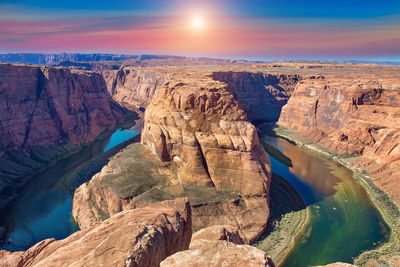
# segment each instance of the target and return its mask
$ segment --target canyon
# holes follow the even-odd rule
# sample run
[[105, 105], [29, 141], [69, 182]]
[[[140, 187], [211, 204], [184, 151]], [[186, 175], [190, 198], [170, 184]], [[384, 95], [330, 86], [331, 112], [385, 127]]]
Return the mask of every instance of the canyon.
[[[173, 73], [167, 83], [158, 90], [146, 108], [141, 139], [143, 145], [135, 144], [121, 152], [87, 185], [82, 185], [75, 193], [73, 207], [74, 217], [82, 229], [88, 221], [90, 226], [102, 217], [94, 214], [113, 214], [127, 208], [129, 209], [142, 202], [151, 201], [156, 197], [175, 197], [180, 194], [188, 196], [193, 204], [193, 223], [195, 230], [219, 223], [230, 224], [238, 228], [244, 240], [248, 243], [254, 243], [264, 231], [269, 217], [268, 202], [269, 186], [271, 173], [268, 158], [259, 142], [255, 127], [247, 121], [246, 113], [239, 106], [224, 84], [214, 81], [209, 76], [189, 73]], [[148, 169], [156, 170], [151, 179], [138, 175], [134, 179], [128, 178], [129, 173], [141, 173], [137, 163], [126, 164], [121, 163], [130, 156], [134, 158], [151, 158], [145, 162], [152, 162], [155, 166]], [[168, 162], [168, 170], [162, 170], [157, 161]], [[135, 146], [141, 156], [134, 156]], [[82, 200], [87, 201], [83, 209]], [[156, 187], [160, 191], [154, 193]], [[116, 195], [121, 200], [115, 200]], [[119, 182], [105, 182], [111, 180]], [[148, 187], [147, 183], [154, 183]], [[145, 155], [152, 152], [154, 155]], [[89, 206], [90, 201], [95, 202]]]
[[[248, 245], [255, 243], [266, 233], [270, 216], [271, 162], [260, 141], [257, 126], [265, 122], [275, 122], [288, 133], [285, 137], [300, 140], [321, 150], [344, 158], [351, 166], [366, 171], [376, 185], [399, 207], [399, 159], [400, 81], [398, 68], [381, 66], [314, 63], [242, 63], [214, 65], [180, 63], [174, 64], [157, 63], [151, 58], [152, 66], [122, 65], [117, 69], [100, 69], [98, 73], [79, 70], [4, 64], [0, 64], [0, 100], [6, 102], [0, 115], [2, 160], [8, 164], [16, 159], [36, 160], [38, 154], [46, 154], [55, 146], [76, 149], [122, 124], [127, 117], [137, 118], [135, 110], [145, 110], [140, 143], [131, 144], [113, 156], [91, 180], [79, 186], [74, 194], [72, 213], [81, 230], [63, 240], [44, 240], [25, 252], [0, 252], [0, 262], [25, 266], [65, 262], [76, 266], [105, 262], [129, 266], [144, 264], [148, 266], [197, 266], [201, 263], [211, 266], [220, 266], [219, 258], [234, 265], [275, 266], [272, 261], [263, 251]], [[0, 179], [5, 192], [12, 195], [18, 186], [14, 176], [10, 179]], [[78, 251], [73, 245], [83, 241], [84, 250]], [[110, 248], [113, 243], [121, 244], [121, 248]], [[102, 249], [98, 247], [98, 240], [104, 240]], [[133, 232], [126, 239], [124, 231]], [[114, 255], [105, 258], [95, 255]], [[77, 258], [70, 255], [88, 255]]]
[[42, 169], [47, 167], [65, 156], [78, 151], [81, 146], [94, 140], [100, 135], [112, 130], [129, 118], [136, 118], [137, 114], [122, 107], [112, 100], [107, 91], [106, 83], [101, 75], [94, 73], [45, 67], [37, 67], [20, 65], [0, 64], [0, 122], [0, 196], [0, 208], [2, 208], [8, 199], [13, 196], [15, 190], [25, 182], [27, 177]]
[[347, 160], [353, 165], [368, 172], [377, 186], [387, 193], [400, 208], [399, 174], [400, 168], [400, 138], [399, 134], [400, 112], [400, 96], [399, 92], [400, 84], [397, 68], [366, 66], [357, 75], [353, 73], [345, 74], [340, 73], [326, 74], [321, 74], [314, 79], [304, 80], [299, 83], [294, 93], [282, 111], [278, 124], [312, 140], [332, 152], [340, 154], [358, 156]]

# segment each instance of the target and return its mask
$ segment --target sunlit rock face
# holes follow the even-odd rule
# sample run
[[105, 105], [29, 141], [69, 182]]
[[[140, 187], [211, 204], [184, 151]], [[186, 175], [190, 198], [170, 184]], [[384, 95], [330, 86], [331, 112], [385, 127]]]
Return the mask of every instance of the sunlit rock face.
[[151, 68], [122, 67], [118, 70], [103, 71], [102, 74], [105, 79], [109, 93], [115, 101], [128, 104], [139, 108], [141, 107], [145, 108], [150, 102], [157, 89], [161, 87], [169, 78], [168, 71], [165, 69], [161, 69], [155, 70]]
[[393, 198], [398, 206], [400, 205], [400, 193], [398, 187], [400, 164], [400, 133], [399, 129], [400, 121], [400, 81], [399, 76], [400, 72], [397, 68], [374, 66], [366, 66], [344, 67], [343, 71], [334, 74], [324, 70], [321, 75], [309, 77], [299, 82], [291, 98], [283, 108], [278, 124], [287, 128], [291, 129], [305, 137], [309, 138], [333, 152], [341, 154], [362, 155], [349, 161], [358, 167], [367, 170], [379, 186]]
[[67, 142], [80, 144], [91, 141], [103, 131], [113, 129], [124, 117], [125, 111], [114, 102], [108, 94], [104, 80], [99, 74], [44, 67], [21, 66], [6, 64], [0, 64], [0, 89], [1, 93], [0, 119], [1, 123], [0, 134], [0, 145], [4, 148], [12, 148], [16, 150], [21, 150], [31, 146], [45, 146]]
[[247, 245], [243, 245], [243, 241], [238, 234], [238, 230], [230, 226], [216, 225], [204, 229], [193, 234], [189, 249], [176, 253], [162, 261], [160, 265], [161, 267], [186, 266], [210, 266], [214, 267], [225, 266], [248, 266], [271, 267], [275, 267], [273, 261], [262, 251], [254, 247]]
[[90, 230], [81, 230], [62, 240], [47, 239], [38, 243], [25, 252], [16, 252], [0, 251], [0, 262], [3, 267], [22, 266], [26, 267], [33, 266], [147, 266], [154, 267], [158, 266], [162, 260], [178, 251], [188, 249], [192, 234], [191, 223], [191, 209], [188, 199], [182, 198], [171, 201], [167, 201], [151, 204], [145, 207], [119, 213]]
[[[218, 224], [227, 224], [238, 228], [242, 238], [248, 243], [255, 242], [265, 229], [269, 215], [269, 205], [268, 200], [271, 172], [269, 159], [259, 142], [256, 129], [247, 119], [246, 114], [228, 88], [226, 84], [212, 79], [210, 71], [183, 71], [170, 73], [169, 81], [158, 89], [146, 109], [141, 139], [144, 149], [137, 145], [128, 147], [117, 155], [86, 185], [82, 185], [76, 192], [74, 197], [73, 214], [81, 227], [89, 227], [100, 222], [103, 214], [111, 215], [122, 210], [143, 205], [148, 201], [172, 198], [182, 194], [191, 198], [193, 213], [193, 225], [196, 230]], [[152, 162], [151, 177], [139, 171], [138, 160], [122, 163], [135, 153], [142, 159], [146, 158], [148, 162]], [[122, 183], [130, 189], [128, 194], [121, 194]], [[133, 173], [138, 174], [129, 181], [125, 181], [124, 177]], [[105, 182], [111, 177], [116, 181], [121, 181], [120, 184]], [[149, 184], [142, 184], [146, 179], [153, 189], [147, 191]], [[163, 162], [167, 163], [169, 167], [159, 166]], [[100, 208], [92, 210], [94, 206]]]
[[41, 168], [49, 165], [72, 151], [76, 151], [80, 145], [90, 142], [103, 133], [113, 129], [124, 120], [128, 112], [112, 100], [108, 93], [104, 79], [100, 74], [47, 67], [38, 67], [22, 65], [0, 64], [0, 197], [0, 208], [5, 200], [11, 197], [18, 186], [24, 182], [22, 177], [31, 175]]
[[[255, 127], [247, 119], [247, 115], [225, 84], [211, 79], [210, 75], [199, 73], [192, 74], [191, 72], [175, 74], [169, 82], [159, 89], [146, 110], [141, 142], [145, 145], [162, 161], [174, 161], [177, 165], [177, 175], [182, 184], [191, 184], [204, 187], [214, 187], [219, 190], [230, 190], [240, 192], [245, 195], [251, 195], [254, 199], [248, 201], [251, 203], [256, 198], [265, 205], [264, 217], [268, 218], [268, 198], [271, 170], [269, 159], [260, 144]], [[253, 240], [259, 236], [258, 231], [248, 231], [248, 240]], [[257, 206], [254, 202], [252, 206]]]

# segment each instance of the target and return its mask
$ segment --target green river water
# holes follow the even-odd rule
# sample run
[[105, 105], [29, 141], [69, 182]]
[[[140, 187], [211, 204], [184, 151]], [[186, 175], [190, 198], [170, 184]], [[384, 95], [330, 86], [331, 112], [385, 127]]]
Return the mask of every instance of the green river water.
[[358, 256], [362, 251], [373, 248], [388, 239], [390, 231], [380, 214], [372, 203], [368, 194], [359, 182], [354, 179], [352, 171], [333, 160], [323, 158], [305, 150], [283, 139], [266, 136], [260, 140], [277, 149], [290, 159], [293, 166], [289, 167], [271, 156], [272, 171], [282, 177], [295, 187], [304, 200], [310, 215], [309, 221], [294, 248], [282, 265], [286, 267], [297, 267], [319, 265], [335, 262], [353, 262], [352, 258]]

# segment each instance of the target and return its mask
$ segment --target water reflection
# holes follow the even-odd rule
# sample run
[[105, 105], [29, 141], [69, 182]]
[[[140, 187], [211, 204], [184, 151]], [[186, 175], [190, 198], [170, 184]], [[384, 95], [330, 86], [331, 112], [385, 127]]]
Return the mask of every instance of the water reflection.
[[[100, 156], [106, 151], [136, 136], [140, 133], [140, 123], [130, 129], [119, 129], [111, 136], [102, 140], [96, 141], [76, 154], [59, 162], [44, 172], [37, 175], [20, 190], [18, 195], [2, 212], [0, 218], [0, 225], [6, 228], [7, 232], [6, 236], [6, 240], [11, 239], [11, 243], [5, 242], [2, 247], [5, 249], [13, 251], [20, 250], [25, 250], [34, 244], [44, 239], [53, 237], [57, 239], [65, 238], [78, 229], [71, 215], [72, 205], [72, 185], [76, 182], [77, 178], [80, 174], [80, 170], [84, 170], [87, 165], [92, 163], [93, 159]], [[98, 169], [102, 166], [96, 166]]]
[[353, 257], [357, 256], [364, 250], [374, 248], [381, 242], [385, 242], [390, 234], [387, 226], [374, 206], [364, 188], [352, 176], [352, 171], [332, 160], [320, 158], [299, 148], [283, 139], [271, 137], [264, 137], [261, 141], [272, 145], [290, 159], [293, 166], [289, 167], [271, 156], [272, 171], [284, 178], [294, 186], [305, 200], [310, 216], [310, 221], [293, 251], [285, 262], [283, 266], [309, 266], [325, 264], [339, 261], [351, 263]]

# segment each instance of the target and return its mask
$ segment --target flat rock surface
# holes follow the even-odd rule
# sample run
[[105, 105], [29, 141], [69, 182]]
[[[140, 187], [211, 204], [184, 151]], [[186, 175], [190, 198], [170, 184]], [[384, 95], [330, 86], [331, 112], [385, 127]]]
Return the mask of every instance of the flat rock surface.
[[195, 241], [192, 241], [190, 250], [181, 251], [173, 255], [162, 261], [160, 265], [161, 267], [184, 266], [198, 267], [203, 266], [217, 267], [224, 266], [235, 266], [239, 267], [246, 266], [263, 266], [273, 267], [275, 266], [270, 258], [262, 251], [254, 247], [247, 245], [239, 245], [226, 241], [213, 241], [204, 239], [200, 239]]

